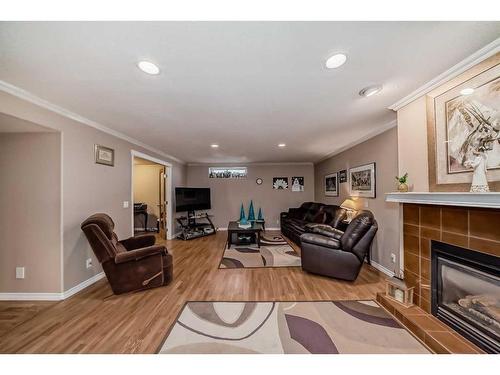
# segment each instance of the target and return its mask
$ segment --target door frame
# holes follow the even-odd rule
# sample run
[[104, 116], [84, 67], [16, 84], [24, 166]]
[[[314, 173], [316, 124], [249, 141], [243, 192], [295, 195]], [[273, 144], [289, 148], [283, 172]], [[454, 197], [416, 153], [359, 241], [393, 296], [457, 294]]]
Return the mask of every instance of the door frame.
[[[164, 166], [165, 168], [167, 178], [167, 182], [165, 185], [165, 195], [167, 199], [167, 239], [169, 240], [174, 238], [173, 227], [173, 209], [172, 205], [173, 199], [173, 194], [172, 183], [173, 171], [172, 164], [163, 160], [157, 158], [136, 150], [131, 149], [131, 154], [131, 202], [133, 206], [134, 200], [134, 158], [137, 157], [148, 160], [153, 162]], [[131, 216], [131, 235], [134, 236], [134, 213], [132, 205]]]

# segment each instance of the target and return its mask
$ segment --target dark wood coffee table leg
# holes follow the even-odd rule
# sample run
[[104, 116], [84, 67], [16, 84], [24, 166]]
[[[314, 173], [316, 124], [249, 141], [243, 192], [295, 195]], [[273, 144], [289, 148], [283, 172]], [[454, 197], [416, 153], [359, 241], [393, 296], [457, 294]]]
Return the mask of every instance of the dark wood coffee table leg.
[[231, 245], [232, 233], [232, 231], [228, 230], [228, 236], [227, 241], [228, 245], [227, 248], [229, 249]]
[[260, 237], [261, 233], [259, 230], [257, 233], [257, 245], [259, 249], [260, 247]]

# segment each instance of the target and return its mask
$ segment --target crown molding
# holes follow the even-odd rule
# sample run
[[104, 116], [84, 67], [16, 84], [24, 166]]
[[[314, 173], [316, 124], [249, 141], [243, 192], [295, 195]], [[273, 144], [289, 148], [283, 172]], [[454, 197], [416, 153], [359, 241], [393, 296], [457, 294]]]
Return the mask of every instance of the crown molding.
[[315, 165], [320, 163], [351, 148], [360, 144], [385, 132], [397, 126], [397, 120], [395, 119], [385, 124], [382, 127], [378, 128], [372, 132], [371, 132], [360, 138], [345, 145], [331, 153], [323, 157], [314, 163]]
[[415, 100], [431, 91], [446, 82], [464, 72], [484, 60], [494, 55], [500, 51], [500, 38], [497, 39], [480, 49], [457, 64], [447, 70], [417, 89], [390, 106], [387, 108], [391, 110], [396, 111]]
[[94, 121], [59, 106], [39, 97], [26, 90], [20, 88], [7, 82], [0, 80], [0, 91], [2, 91], [55, 113], [72, 120], [96, 129], [133, 144], [141, 147], [162, 156], [170, 159], [181, 164], [185, 164], [186, 163], [182, 160], [144, 143], [134, 138]]

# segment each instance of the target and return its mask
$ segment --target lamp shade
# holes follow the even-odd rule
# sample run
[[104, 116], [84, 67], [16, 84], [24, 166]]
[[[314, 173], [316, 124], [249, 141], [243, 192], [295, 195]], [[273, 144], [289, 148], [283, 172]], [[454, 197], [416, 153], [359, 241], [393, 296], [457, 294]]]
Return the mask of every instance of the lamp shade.
[[344, 209], [351, 210], [357, 210], [357, 209], [356, 205], [354, 201], [350, 199], [347, 199], [343, 201], [340, 207]]

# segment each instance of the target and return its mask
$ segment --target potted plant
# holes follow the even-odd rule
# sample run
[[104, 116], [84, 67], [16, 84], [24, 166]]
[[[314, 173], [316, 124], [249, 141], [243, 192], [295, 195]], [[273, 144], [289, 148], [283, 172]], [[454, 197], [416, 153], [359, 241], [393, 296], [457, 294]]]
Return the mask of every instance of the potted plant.
[[397, 176], [395, 177], [398, 183], [398, 191], [401, 192], [408, 192], [409, 188], [407, 183], [408, 179], [408, 173], [405, 173], [403, 176], [399, 177]]

